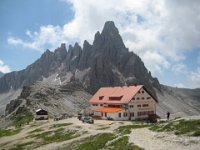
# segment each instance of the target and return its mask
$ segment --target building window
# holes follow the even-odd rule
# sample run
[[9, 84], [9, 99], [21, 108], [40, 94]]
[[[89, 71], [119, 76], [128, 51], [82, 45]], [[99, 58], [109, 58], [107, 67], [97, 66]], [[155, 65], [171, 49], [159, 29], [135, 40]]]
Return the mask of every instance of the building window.
[[134, 117], [134, 112], [132, 112], [130, 113], [131, 117]]
[[144, 93], [144, 91], [141, 92]]
[[148, 104], [143, 104], [142, 107], [148, 107], [150, 105]]
[[137, 101], [138, 100], [141, 98], [137, 97]]
[[101, 112], [101, 116], [103, 116], [103, 112]]
[[135, 105], [130, 105], [130, 108], [133, 108], [134, 106]]
[[135, 100], [134, 96], [132, 99], [133, 100]]
[[137, 107], [141, 107], [141, 105], [137, 105]]
[[98, 106], [98, 104], [93, 104], [93, 106]]
[[105, 117], [107, 117], [107, 113], [105, 111]]
[[103, 106], [103, 104], [100, 104], [100, 106]]
[[144, 100], [144, 97], [142, 97], [142, 100]]
[[124, 117], [127, 117], [128, 114], [126, 113], [128, 112], [124, 112]]
[[147, 99], [151, 99], [151, 97], [147, 97]]
[[140, 91], [137, 92], [140, 93]]
[[121, 113], [118, 114], [119, 118], [121, 118]]
[[102, 100], [104, 97], [105, 96], [99, 96], [99, 100]]

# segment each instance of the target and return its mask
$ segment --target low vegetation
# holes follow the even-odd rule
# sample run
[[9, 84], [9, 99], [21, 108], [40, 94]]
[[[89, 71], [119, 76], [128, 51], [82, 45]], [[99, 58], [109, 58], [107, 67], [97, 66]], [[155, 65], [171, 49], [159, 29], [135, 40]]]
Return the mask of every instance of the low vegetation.
[[55, 124], [50, 127], [51, 128], [56, 128], [68, 126], [73, 124], [71, 123], [61, 123], [59, 124]]
[[76, 149], [77, 150], [95, 150], [104, 148], [106, 143], [109, 141], [114, 139], [115, 137], [115, 135], [111, 133], [103, 133], [101, 134], [97, 134], [99, 135], [92, 136], [85, 140], [85, 142], [79, 145]]
[[44, 130], [40, 128], [34, 130], [28, 133], [32, 134], [30, 133], [42, 132]]
[[79, 135], [74, 132], [76, 131], [65, 131], [65, 129], [64, 128], [60, 128], [54, 131], [48, 131], [38, 134], [33, 135], [33, 137], [34, 137], [38, 139], [42, 139], [42, 143], [40, 144], [44, 145], [47, 144], [54, 142], [59, 142], [68, 140], [76, 137], [79, 136]]
[[99, 134], [82, 139], [81, 141], [77, 141], [76, 143], [69, 145], [68, 145], [65, 147], [63, 147], [63, 150], [67, 149], [66, 148], [70, 150], [101, 150], [99, 149], [108, 150], [143, 150], [143, 149], [131, 143], [129, 143], [129, 137], [127, 136], [123, 136], [115, 140], [115, 138], [117, 138], [118, 137], [114, 135], [116, 134], [110, 133], [102, 133], [100, 134]]
[[26, 147], [33, 144], [35, 142], [31, 141], [29, 142], [28, 142], [16, 145], [15, 147], [10, 149], [11, 150], [24, 150], [25, 148]]
[[150, 130], [156, 131], [159, 132], [173, 132], [178, 135], [186, 134], [192, 136], [200, 136], [200, 120], [186, 120], [182, 119], [182, 120], [173, 121], [165, 123], [159, 123], [151, 127]]
[[19, 133], [21, 130], [20, 128], [16, 129], [12, 130], [14, 129], [0, 129], [0, 137], [9, 136], [11, 136]]
[[107, 127], [103, 127], [96, 129], [99, 130], [105, 130], [111, 128], [109, 126]]
[[14, 118], [13, 125], [16, 127], [20, 127], [24, 125], [28, 124], [33, 120], [33, 116], [32, 115], [24, 114], [25, 115], [16, 116], [18, 117]]
[[117, 130], [118, 132], [124, 135], [125, 134], [130, 134], [132, 129], [142, 128], [149, 127], [149, 125], [143, 124], [145, 125], [140, 124], [142, 125], [138, 124], [134, 124], [136, 125], [132, 125], [120, 126]]
[[76, 142], [76, 143], [71, 144], [64, 147], [63, 146], [63, 150], [69, 149], [70, 150], [96, 150], [103, 149], [108, 141], [113, 140], [115, 137], [115, 135], [111, 133], [102, 133], [100, 134], [99, 134], [85, 138], [81, 140]]
[[138, 147], [139, 146], [132, 144], [134, 143], [129, 143], [129, 137], [127, 136], [123, 136], [113, 142], [107, 146], [106, 147], [105, 149], [112, 150], [143, 150], [142, 148]]

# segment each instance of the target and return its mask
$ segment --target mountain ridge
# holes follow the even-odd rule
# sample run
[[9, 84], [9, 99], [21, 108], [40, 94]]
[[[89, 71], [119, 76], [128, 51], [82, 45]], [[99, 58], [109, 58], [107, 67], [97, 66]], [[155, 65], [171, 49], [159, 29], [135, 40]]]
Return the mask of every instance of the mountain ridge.
[[[125, 46], [117, 28], [115, 27], [114, 22], [108, 20], [105, 24], [103, 29], [101, 33], [97, 32], [94, 39], [93, 45], [89, 44], [90, 43], [84, 40], [83, 48], [77, 43], [73, 46], [69, 45], [68, 52], [64, 44], [63, 44], [53, 52], [46, 50], [39, 59], [25, 69], [17, 72], [12, 72], [6, 75], [0, 79], [0, 92], [7, 92], [11, 89], [18, 89], [24, 86], [28, 86], [32, 84], [37, 80], [41, 81], [45, 76], [45, 78], [49, 76], [53, 73], [58, 71], [59, 69], [75, 73], [77, 69], [81, 71], [85, 69], [92, 68], [90, 75], [96, 77], [96, 76], [91, 73], [97, 73], [98, 67], [104, 72], [108, 64], [111, 69], [114, 66], [115, 71], [119, 71], [124, 78], [123, 82], [118, 79], [118, 84], [113, 84], [110, 78], [108, 82], [100, 83], [97, 87], [109, 85], [115, 85], [138, 84], [144, 82], [140, 80], [144, 80], [149, 83], [146, 86], [152, 91], [151, 84], [146, 78], [141, 77], [141, 72], [150, 78], [157, 86], [156, 88], [159, 89], [159, 83], [157, 79], [153, 78], [144, 65], [141, 59], [137, 55], [132, 52], [129, 52]], [[97, 89], [91, 90], [93, 88], [86, 88], [90, 93], [94, 93]], [[131, 80], [130, 76], [136, 76], [135, 80], [129, 81]], [[113, 75], [113, 72], [108, 69], [106, 71]], [[137, 70], [133, 70], [134, 67]], [[133, 67], [131, 66], [136, 65]], [[139, 67], [136, 66], [139, 65]]]
[[[82, 48], [77, 42], [73, 46], [69, 45], [68, 50], [64, 43], [53, 52], [46, 50], [39, 59], [25, 69], [17, 72], [12, 72], [3, 76], [0, 80], [0, 93], [8, 93], [12, 90], [17, 90], [21, 89], [25, 86], [31, 87], [29, 92], [32, 92], [40, 96], [40, 89], [45, 91], [53, 87], [59, 89], [63, 86], [72, 85], [77, 82], [81, 87], [83, 92], [82, 95], [87, 95], [94, 94], [101, 86], [118, 86], [142, 84], [156, 97], [160, 98], [160, 102], [158, 105], [158, 111], [163, 117], [168, 110], [175, 114], [188, 115], [200, 114], [200, 109], [192, 104], [199, 106], [200, 102], [193, 97], [199, 97], [198, 93], [196, 96], [193, 92], [189, 92], [193, 94], [183, 95], [182, 90], [178, 93], [170, 92], [175, 89], [160, 84], [157, 78], [153, 77], [152, 76], [139, 56], [132, 52], [125, 46], [117, 28], [115, 26], [114, 21], [107, 21], [101, 33], [99, 31], [95, 34], [93, 44], [91, 44], [85, 40]], [[70, 95], [66, 95], [65, 91], [60, 90], [58, 96], [67, 103], [72, 103]], [[43, 107], [52, 102], [41, 101], [42, 97], [38, 97], [33, 105], [40, 106], [39, 101]], [[35, 100], [34, 96], [28, 96], [22, 99]], [[76, 111], [86, 107], [75, 105], [79, 108], [74, 108]], [[50, 100], [54, 103], [54, 94], [51, 94]], [[15, 108], [9, 107], [13, 109], [6, 111], [12, 112]], [[50, 108], [55, 109], [53, 103]], [[11, 99], [8, 100], [4, 103], [9, 103]], [[192, 111], [187, 111], [186, 109], [190, 109]], [[183, 99], [182, 98], [188, 99], [187, 101]], [[18, 99], [21, 99], [20, 95]], [[35, 106], [29, 108], [35, 108]], [[175, 108], [179, 106], [181, 108]], [[1, 102], [1, 95], [0, 100]]]

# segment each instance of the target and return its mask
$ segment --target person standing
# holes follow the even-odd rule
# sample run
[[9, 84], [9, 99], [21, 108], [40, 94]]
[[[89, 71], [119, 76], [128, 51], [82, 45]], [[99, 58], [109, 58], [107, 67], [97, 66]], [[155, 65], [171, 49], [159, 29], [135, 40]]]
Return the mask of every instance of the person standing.
[[167, 112], [167, 120], [169, 120], [170, 116], [170, 112]]

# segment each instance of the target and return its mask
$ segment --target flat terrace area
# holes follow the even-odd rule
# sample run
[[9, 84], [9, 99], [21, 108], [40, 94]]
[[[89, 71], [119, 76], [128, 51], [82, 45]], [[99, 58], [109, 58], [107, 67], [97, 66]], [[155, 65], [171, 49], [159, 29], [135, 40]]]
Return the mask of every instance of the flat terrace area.
[[[157, 150], [166, 150], [170, 149], [179, 150], [186, 150], [190, 149], [195, 150], [199, 150], [200, 144], [200, 122], [199, 118], [189, 120], [180, 118], [177, 120], [167, 121], [169, 122], [162, 121], [156, 124], [148, 124], [144, 122], [122, 121], [94, 120], [94, 124], [88, 124], [83, 122], [74, 117], [72, 118], [56, 121], [51, 120], [43, 121], [33, 121], [28, 124], [30, 125], [25, 125], [20, 128], [11, 127], [5, 130], [0, 130], [0, 145], [1, 149], [20, 150], [26, 149], [49, 150], [61, 150], [68, 149], [79, 150], [83, 149], [87, 150], [94, 149], [124, 149], [126, 144], [126, 148], [134, 149]], [[183, 129], [178, 132], [178, 128], [175, 127], [179, 125], [179, 128], [182, 129], [181, 124], [183, 123], [192, 126], [188, 123], [194, 124], [193, 129]], [[191, 121], [189, 123], [186, 121]]]

